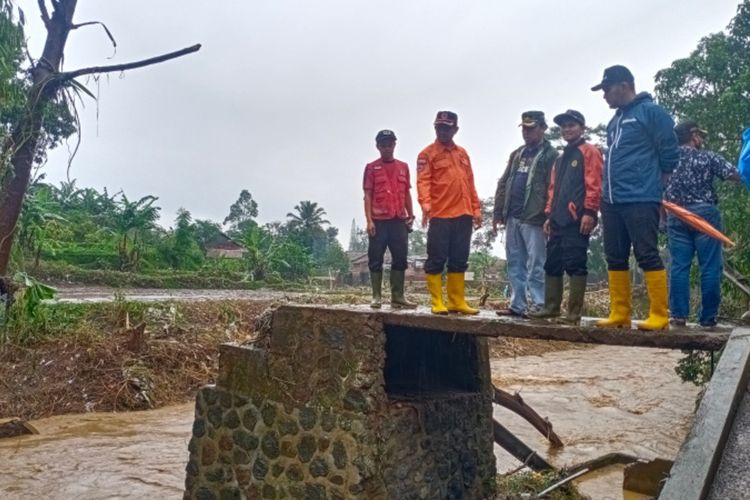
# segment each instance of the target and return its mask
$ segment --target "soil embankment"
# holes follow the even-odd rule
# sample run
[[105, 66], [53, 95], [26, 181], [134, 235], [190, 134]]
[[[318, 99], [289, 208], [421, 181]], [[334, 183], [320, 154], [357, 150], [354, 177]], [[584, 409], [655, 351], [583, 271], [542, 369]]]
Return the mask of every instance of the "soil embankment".
[[[281, 302], [323, 303], [359, 303], [368, 301], [364, 296], [347, 295], [287, 294], [276, 292], [238, 292], [235, 300], [227, 291], [170, 291], [166, 294], [131, 291], [112, 300], [112, 290], [96, 289], [91, 293], [81, 289], [72, 293], [62, 292], [60, 302], [46, 305], [41, 318], [19, 331], [17, 340], [0, 348], [0, 417], [19, 417], [25, 419], [37, 419], [60, 414], [151, 409], [191, 401], [199, 387], [214, 381], [218, 370], [218, 345], [225, 342], [241, 342], [251, 337], [256, 318], [265, 309]], [[562, 342], [531, 341], [516, 339], [496, 339], [491, 341], [492, 357], [511, 357], [537, 354], [580, 347]]]

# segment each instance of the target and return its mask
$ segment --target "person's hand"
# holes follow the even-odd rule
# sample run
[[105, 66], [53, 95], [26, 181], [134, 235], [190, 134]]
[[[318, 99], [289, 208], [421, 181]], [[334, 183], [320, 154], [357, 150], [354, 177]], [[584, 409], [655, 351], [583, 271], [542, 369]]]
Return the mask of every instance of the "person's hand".
[[431, 217], [430, 216], [430, 211], [424, 211], [423, 209], [422, 223], [422, 227], [427, 227], [428, 224]]
[[374, 237], [376, 233], [376, 228], [374, 222], [370, 220], [371, 221], [367, 221], [367, 230], [368, 234], [370, 237]]
[[474, 229], [477, 230], [481, 228], [483, 221], [481, 214], [480, 215], [473, 217]]
[[590, 235], [596, 225], [594, 217], [590, 215], [586, 214], [581, 218], [580, 230], [581, 235]]
[[493, 220], [493, 234], [495, 234], [496, 235], [498, 231], [498, 228], [503, 226], [503, 221], [500, 219], [497, 219]]
[[543, 231], [546, 237], [547, 236], [549, 239], [551, 232], [551, 227], [550, 220], [548, 219], [544, 222], [543, 227]]
[[405, 219], [405, 223], [406, 225], [408, 230], [411, 231], [413, 228], [413, 224], [415, 219], [414, 215], [410, 215]]

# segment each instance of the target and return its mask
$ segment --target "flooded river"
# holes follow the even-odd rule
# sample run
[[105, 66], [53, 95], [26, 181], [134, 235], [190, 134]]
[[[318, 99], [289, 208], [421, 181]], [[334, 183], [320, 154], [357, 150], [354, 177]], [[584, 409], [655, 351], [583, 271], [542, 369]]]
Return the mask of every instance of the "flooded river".
[[[698, 390], [690, 384], [682, 384], [672, 370], [680, 353], [660, 350], [599, 346], [591, 349], [554, 352], [543, 355], [493, 360], [493, 379], [500, 388], [520, 392], [525, 401], [550, 420], [566, 445], [562, 450], [552, 454], [543, 438], [522, 419], [506, 409], [496, 407], [495, 416], [529, 445], [556, 465], [574, 464], [615, 450], [647, 458], [673, 458], [687, 432]], [[181, 498], [193, 412], [192, 403], [148, 412], [74, 415], [49, 418], [33, 422], [40, 435], [0, 440], [0, 499], [58, 499]], [[578, 484], [584, 492], [596, 500], [621, 498], [622, 468], [611, 468]], [[514, 459], [496, 446], [499, 472], [508, 471], [519, 465]]]

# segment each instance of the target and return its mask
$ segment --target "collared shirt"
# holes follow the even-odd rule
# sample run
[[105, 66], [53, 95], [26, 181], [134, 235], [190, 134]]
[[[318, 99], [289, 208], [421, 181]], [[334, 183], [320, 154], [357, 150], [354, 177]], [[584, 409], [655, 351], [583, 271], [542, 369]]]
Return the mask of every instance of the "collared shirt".
[[718, 203], [718, 198], [714, 185], [714, 179], [717, 177], [723, 180], [729, 178], [736, 169], [732, 164], [716, 153], [702, 149], [698, 149], [682, 145], [679, 149], [680, 155], [679, 164], [672, 174], [666, 189], [665, 198], [679, 205], [685, 205], [697, 203]]
[[453, 218], [465, 215], [479, 217], [481, 213], [479, 200], [476, 192], [470, 159], [467, 153], [462, 147], [455, 145], [448, 147], [436, 141], [424, 149], [418, 156], [417, 167], [417, 182], [418, 200], [423, 211], [430, 212], [430, 217], [447, 218]]

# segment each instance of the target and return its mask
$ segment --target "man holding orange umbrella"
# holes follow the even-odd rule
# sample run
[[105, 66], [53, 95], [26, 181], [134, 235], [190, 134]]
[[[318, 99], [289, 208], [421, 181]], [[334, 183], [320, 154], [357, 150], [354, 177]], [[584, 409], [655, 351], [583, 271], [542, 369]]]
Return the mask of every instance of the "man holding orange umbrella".
[[[693, 258], [697, 254], [700, 269], [701, 305], [699, 325], [709, 328], [716, 325], [720, 298], [720, 288], [722, 272], [722, 243], [715, 237], [710, 236], [690, 225], [670, 211], [667, 220], [667, 226], [671, 259], [670, 273], [669, 300], [672, 325], [685, 325], [689, 312], [690, 284], [690, 271]], [[716, 153], [703, 149], [707, 133], [695, 121], [685, 121], [674, 127], [680, 147], [680, 160], [670, 179], [665, 192], [665, 200], [675, 204], [701, 217], [716, 230], [721, 229], [718, 199], [714, 186], [714, 179], [730, 180], [739, 184], [740, 179], [738, 171], [732, 164]]]

